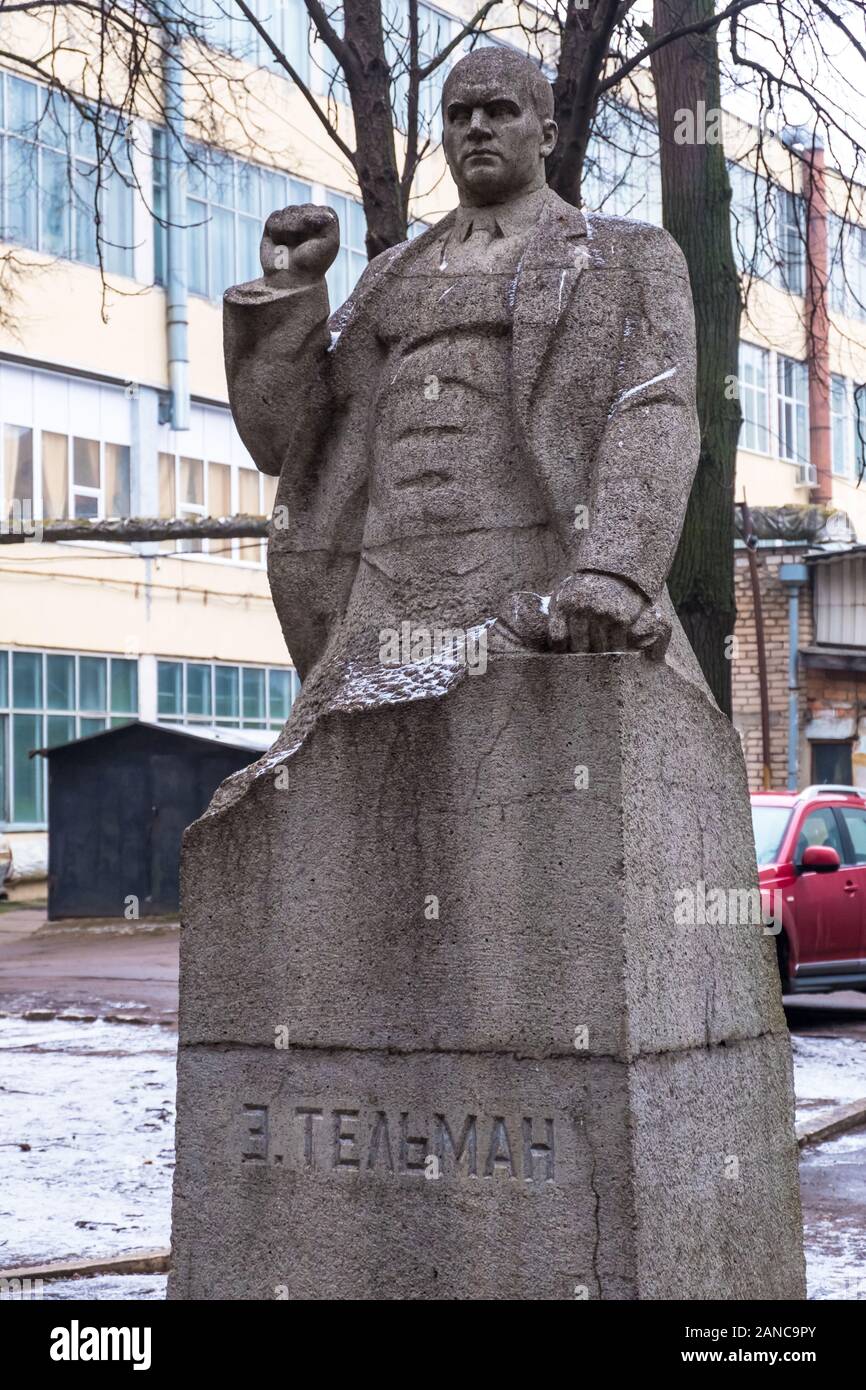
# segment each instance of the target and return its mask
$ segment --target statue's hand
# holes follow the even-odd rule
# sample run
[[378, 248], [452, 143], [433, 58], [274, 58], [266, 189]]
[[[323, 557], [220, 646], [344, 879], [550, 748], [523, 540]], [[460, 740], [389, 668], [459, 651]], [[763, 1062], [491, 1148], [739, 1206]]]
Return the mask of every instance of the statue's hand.
[[549, 618], [549, 633], [552, 644], [567, 645], [570, 651], [594, 653], [633, 649], [645, 650], [652, 659], [662, 659], [671, 635], [670, 624], [658, 607], [623, 580], [602, 573], [584, 572], [569, 577], [561, 583], [551, 598]]
[[340, 235], [338, 218], [331, 208], [307, 204], [275, 211], [267, 218], [260, 248], [260, 259], [267, 283], [277, 288], [302, 288], [323, 278], [339, 251]]

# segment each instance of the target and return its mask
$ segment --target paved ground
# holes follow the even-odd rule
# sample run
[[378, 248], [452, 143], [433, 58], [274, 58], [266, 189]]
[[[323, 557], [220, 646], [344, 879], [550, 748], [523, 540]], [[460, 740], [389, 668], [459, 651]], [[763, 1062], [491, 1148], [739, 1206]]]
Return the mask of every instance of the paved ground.
[[[0, 1152], [5, 1179], [0, 1204], [0, 1266], [68, 1256], [109, 1256], [168, 1244], [173, 1144], [174, 1060], [176, 1036], [178, 932], [173, 924], [102, 923], [47, 927], [39, 910], [0, 911], [0, 1015]], [[803, 1151], [801, 1174], [810, 1299], [866, 1299], [866, 1128]], [[794, 1056], [798, 1119], [820, 1117], [841, 1103], [866, 1097], [866, 994], [853, 993], [786, 1000]], [[165, 1275], [114, 1275], [44, 1285], [44, 1297], [146, 1299], [164, 1297]]]
[[118, 1014], [164, 1023], [177, 1024], [178, 929], [175, 923], [94, 922], [71, 925], [46, 923], [44, 911], [28, 909], [0, 911], [0, 1013], [19, 1015], [33, 1009], [84, 1014], [104, 1018]]

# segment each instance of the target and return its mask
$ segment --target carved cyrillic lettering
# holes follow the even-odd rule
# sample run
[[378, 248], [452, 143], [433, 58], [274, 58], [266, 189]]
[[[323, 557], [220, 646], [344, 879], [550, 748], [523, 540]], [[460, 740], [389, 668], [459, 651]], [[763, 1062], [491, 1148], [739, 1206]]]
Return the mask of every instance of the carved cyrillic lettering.
[[456, 1144], [449, 1125], [444, 1114], [435, 1114], [434, 1119], [434, 1140], [433, 1151], [445, 1168], [446, 1149], [457, 1168], [465, 1152], [467, 1165], [467, 1174], [473, 1177], [477, 1176], [477, 1117], [473, 1114], [468, 1115], [465, 1120], [459, 1143]]
[[242, 1163], [266, 1162], [268, 1150], [268, 1107], [263, 1105], [245, 1104], [243, 1108], [245, 1127], [243, 1139]]
[[[333, 1115], [333, 1168], [359, 1169], [360, 1161], [356, 1155], [357, 1147], [357, 1133], [355, 1129], [343, 1130], [344, 1121], [358, 1119], [360, 1112], [356, 1110], [334, 1110]], [[348, 1152], [346, 1146], [351, 1146]]]
[[552, 1118], [544, 1119], [545, 1133], [545, 1143], [533, 1142], [533, 1121], [531, 1117], [524, 1117], [522, 1125], [523, 1133], [523, 1174], [525, 1181], [536, 1181], [535, 1163], [543, 1164], [543, 1176], [546, 1181], [554, 1181], [554, 1127]]
[[304, 1117], [304, 1158], [305, 1166], [310, 1167], [315, 1166], [315, 1148], [314, 1119], [322, 1117], [323, 1110], [311, 1107], [296, 1107], [295, 1115]]
[[381, 1110], [377, 1112], [377, 1116], [371, 1136], [367, 1162], [368, 1169], [373, 1169], [376, 1165], [381, 1147], [385, 1163], [389, 1171], [394, 1171], [387, 1114]]
[[[401, 1112], [400, 1125], [399, 1158], [400, 1170], [404, 1172], [423, 1172], [425, 1168], [426, 1157], [429, 1150], [428, 1136], [409, 1136], [408, 1131], [409, 1112]], [[413, 1149], [418, 1150], [417, 1157], [412, 1157], [409, 1152]]]
[[488, 1177], [499, 1171], [505, 1171], [511, 1177], [515, 1177], [511, 1146], [505, 1121], [504, 1116], [495, 1116], [492, 1123], [490, 1144], [483, 1174]]

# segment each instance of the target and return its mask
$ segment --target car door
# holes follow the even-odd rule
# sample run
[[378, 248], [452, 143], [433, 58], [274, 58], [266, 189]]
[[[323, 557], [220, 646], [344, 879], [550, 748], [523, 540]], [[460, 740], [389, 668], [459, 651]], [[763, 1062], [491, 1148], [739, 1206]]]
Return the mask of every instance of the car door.
[[866, 960], [866, 811], [855, 807], [841, 806], [837, 810], [847, 834], [847, 852], [843, 862], [847, 859], [851, 861], [843, 870], [856, 882], [858, 889], [857, 897], [860, 907], [860, 925], [858, 949], [851, 957]]
[[[829, 973], [858, 956], [861, 930], [861, 901], [864, 889], [854, 866], [845, 867], [846, 849], [840, 825], [833, 806], [822, 806], [808, 812], [802, 821], [795, 848], [794, 859], [797, 875], [793, 893], [798, 942], [798, 969], [810, 974], [813, 967], [822, 965]], [[808, 845], [829, 845], [838, 852], [843, 867], [830, 872], [801, 871], [802, 856]]]

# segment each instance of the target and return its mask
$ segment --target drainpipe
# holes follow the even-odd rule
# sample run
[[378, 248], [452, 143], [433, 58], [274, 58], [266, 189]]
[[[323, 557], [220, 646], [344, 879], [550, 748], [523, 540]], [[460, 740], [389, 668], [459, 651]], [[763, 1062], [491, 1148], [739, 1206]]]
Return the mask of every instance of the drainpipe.
[[806, 565], [798, 563], [780, 565], [779, 575], [780, 581], [788, 589], [789, 619], [789, 650], [788, 673], [789, 706], [788, 735], [788, 789], [798, 790], [799, 774], [799, 598], [801, 585], [808, 583], [808, 569]]
[[169, 399], [163, 422], [168, 422], [175, 431], [188, 430], [190, 425], [188, 322], [187, 220], [187, 165], [184, 144], [184, 108], [182, 47], [180, 39], [170, 28], [171, 10], [166, 11], [166, 33], [168, 41], [163, 67], [166, 121], [165, 153], [166, 157], [166, 297]]

